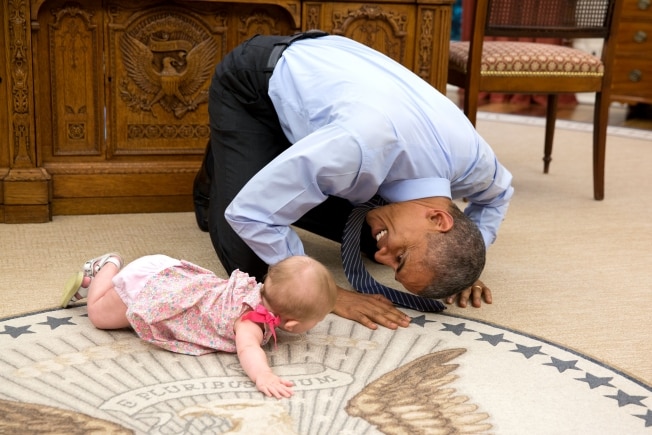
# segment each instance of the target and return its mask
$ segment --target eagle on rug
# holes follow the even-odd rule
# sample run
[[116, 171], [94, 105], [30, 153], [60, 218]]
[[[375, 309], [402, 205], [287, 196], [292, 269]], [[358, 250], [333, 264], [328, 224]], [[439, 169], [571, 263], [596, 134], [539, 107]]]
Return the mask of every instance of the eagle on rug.
[[349, 415], [362, 418], [386, 434], [466, 433], [485, 433], [493, 427], [485, 421], [490, 417], [487, 413], [477, 412], [479, 406], [469, 403], [469, 397], [457, 394], [457, 390], [449, 385], [459, 377], [452, 373], [460, 365], [447, 363], [467, 351], [458, 347], [425, 355], [382, 376], [368, 385], [348, 402], [346, 410]]

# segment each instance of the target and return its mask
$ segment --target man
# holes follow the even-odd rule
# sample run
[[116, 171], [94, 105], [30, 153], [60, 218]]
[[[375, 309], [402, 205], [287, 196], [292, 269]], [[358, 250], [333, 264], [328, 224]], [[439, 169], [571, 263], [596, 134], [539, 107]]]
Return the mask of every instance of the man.
[[[347, 218], [354, 205], [363, 204], [377, 194], [390, 204], [371, 210], [366, 217], [368, 227], [363, 234], [363, 249], [378, 262], [394, 268], [396, 280], [412, 293], [466, 305], [470, 297], [474, 306], [491, 302], [491, 291], [478, 279], [484, 264], [485, 247], [493, 242], [512, 196], [511, 175], [497, 160], [489, 145], [481, 138], [459, 108], [415, 74], [384, 55], [350, 39], [315, 31], [299, 35], [290, 41], [278, 36], [254, 36], [226, 56], [217, 66], [210, 88], [209, 105], [211, 140], [193, 188], [198, 225], [209, 232], [218, 257], [229, 272], [237, 267], [261, 279], [269, 266], [289, 256], [305, 254], [300, 239], [289, 225], [294, 225], [339, 242]], [[366, 295], [339, 288], [334, 313], [374, 329], [379, 324], [393, 329], [408, 326], [410, 319], [380, 295]], [[470, 202], [462, 214], [451, 199], [464, 197]]]

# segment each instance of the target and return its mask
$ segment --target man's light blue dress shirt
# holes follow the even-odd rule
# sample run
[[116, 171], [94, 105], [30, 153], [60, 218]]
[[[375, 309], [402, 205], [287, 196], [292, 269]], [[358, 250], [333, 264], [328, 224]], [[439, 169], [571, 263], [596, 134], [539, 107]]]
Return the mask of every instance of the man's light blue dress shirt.
[[414, 73], [386, 56], [348, 38], [337, 36], [326, 36], [321, 38], [301, 40], [289, 46], [276, 66], [269, 83], [269, 93], [285, 133], [293, 145], [270, 163], [246, 184], [224, 213], [227, 221], [260, 258], [271, 265], [291, 255], [304, 255], [303, 244], [290, 226], [306, 212], [333, 195], [347, 199], [354, 204], [364, 203], [377, 193], [390, 203], [428, 197], [469, 198], [465, 212], [479, 227], [487, 247], [494, 242], [498, 228], [503, 220], [512, 194], [511, 175], [497, 160], [494, 153], [455, 104]]

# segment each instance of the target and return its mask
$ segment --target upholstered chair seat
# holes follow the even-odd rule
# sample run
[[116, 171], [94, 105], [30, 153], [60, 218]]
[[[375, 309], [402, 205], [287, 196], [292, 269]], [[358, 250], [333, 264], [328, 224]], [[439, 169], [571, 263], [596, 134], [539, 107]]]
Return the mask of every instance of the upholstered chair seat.
[[[569, 47], [558, 45], [530, 42], [508, 41], [484, 41], [481, 64], [481, 75], [498, 75], [541, 76], [566, 74], [570, 76], [602, 76], [604, 72], [604, 66], [600, 58], [584, 51]], [[465, 73], [468, 65], [469, 41], [454, 41], [450, 43], [449, 67]]]

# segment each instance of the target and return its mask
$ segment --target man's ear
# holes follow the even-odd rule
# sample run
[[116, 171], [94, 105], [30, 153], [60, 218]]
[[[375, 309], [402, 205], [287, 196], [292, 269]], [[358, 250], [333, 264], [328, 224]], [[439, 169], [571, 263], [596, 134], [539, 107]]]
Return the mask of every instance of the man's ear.
[[293, 332], [293, 329], [297, 326], [299, 322], [296, 320], [289, 320], [285, 321], [283, 326], [282, 329], [288, 332]]
[[427, 217], [430, 222], [434, 225], [435, 229], [441, 232], [447, 232], [452, 229], [454, 224], [454, 220], [450, 213], [446, 211], [439, 209], [428, 209], [427, 213]]

